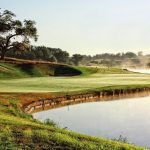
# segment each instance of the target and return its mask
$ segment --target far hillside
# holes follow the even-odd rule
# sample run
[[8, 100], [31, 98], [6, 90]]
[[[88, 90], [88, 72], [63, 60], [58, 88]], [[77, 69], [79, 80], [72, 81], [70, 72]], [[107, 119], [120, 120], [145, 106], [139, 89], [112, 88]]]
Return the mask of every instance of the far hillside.
[[6, 58], [5, 61], [0, 61], [0, 78], [11, 78], [9, 79], [15, 78], [34, 77], [59, 76], [78, 76], [80, 75], [85, 76], [97, 73], [105, 74], [105, 73], [109, 74], [110, 72], [111, 74], [130, 73], [126, 70], [125, 70], [117, 68], [106, 68], [90, 67], [78, 66], [74, 66], [58, 63], [53, 63], [46, 61], [35, 61], [18, 59], [10, 58]]
[[19, 60], [11, 59], [13, 60], [1, 61], [0, 62], [0, 78], [15, 78], [32, 77], [36, 77], [53, 76], [73, 76], [80, 75], [82, 72], [80, 70], [70, 66], [62, 64], [51, 63], [42, 61], [31, 61]]

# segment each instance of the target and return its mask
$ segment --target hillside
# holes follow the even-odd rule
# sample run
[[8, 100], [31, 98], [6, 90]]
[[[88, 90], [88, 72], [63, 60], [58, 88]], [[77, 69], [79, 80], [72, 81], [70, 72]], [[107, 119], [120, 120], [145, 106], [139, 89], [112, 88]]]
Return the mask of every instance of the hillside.
[[46, 63], [28, 62], [24, 63], [20, 62], [0, 62], [0, 78], [15, 78], [32, 77], [38, 77], [55, 76], [71, 76], [80, 75], [81, 73], [82, 72], [70, 66], [66, 65], [50, 63]]
[[11, 58], [6, 58], [6, 60], [4, 61], [0, 61], [0, 79], [11, 78], [15, 78], [34, 77], [38, 77], [57, 76], [71, 76], [86, 75], [86, 76], [91, 74], [98, 73], [98, 72], [104, 74], [119, 73], [129, 73], [128, 71], [120, 69], [114, 68], [104, 68], [80, 67], [75, 67], [63, 64], [58, 63], [54, 63], [43, 61], [36, 61], [26, 60]]

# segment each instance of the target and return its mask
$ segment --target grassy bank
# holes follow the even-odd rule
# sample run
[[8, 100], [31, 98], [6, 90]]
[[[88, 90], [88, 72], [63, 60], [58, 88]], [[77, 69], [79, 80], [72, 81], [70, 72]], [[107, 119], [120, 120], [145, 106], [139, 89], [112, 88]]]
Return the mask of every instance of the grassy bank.
[[65, 65], [59, 64], [47, 63], [45, 64], [33, 62], [28, 62], [24, 63], [20, 62], [16, 63], [15, 62], [11, 63], [5, 62], [0, 62], [0, 79], [10, 79], [19, 78], [36, 77], [42, 77], [59, 76], [67, 76], [80, 75], [82, 72], [79, 70], [73, 67]]
[[[0, 63], [0, 120], [0, 149], [17, 149], [33, 149], [37, 150], [44, 149], [59, 149], [70, 150], [74, 149], [93, 150], [142, 150], [145, 148], [142, 148], [101, 138], [97, 138], [79, 134], [59, 128], [55, 126], [51, 123], [44, 124], [35, 120], [29, 115], [25, 114], [21, 109], [21, 108], [25, 103], [44, 98], [51, 96], [58, 93], [64, 94], [69, 93], [74, 93], [99, 90], [121, 88], [149, 87], [150, 87], [150, 75], [144, 74], [132, 73], [125, 70], [113, 68], [105, 68], [101, 69], [95, 68], [73, 67], [57, 65], [44, 64], [35, 64], [37, 65], [29, 64], [24, 67], [18, 67], [18, 64]], [[72, 74], [72, 68], [75, 72], [74, 76], [78, 72], [80, 72], [80, 76], [59, 77], [55, 77], [54, 71], [59, 76], [64, 75], [64, 71], [69, 69]], [[54, 74], [49, 75], [50, 72]], [[68, 71], [67, 73], [65, 75], [68, 75]], [[60, 68], [57, 70], [56, 68]]]
[[[37, 150], [40, 149], [44, 149], [73, 150], [79, 149], [88, 150], [140, 150], [144, 150], [144, 148], [134, 146], [117, 142], [109, 140], [106, 140], [102, 138], [97, 138], [79, 134], [63, 129], [58, 128], [51, 123], [41, 123], [35, 120], [30, 116], [22, 112], [23, 111], [19, 108], [20, 102], [21, 101], [17, 100], [17, 95], [13, 96], [11, 100], [7, 100], [7, 102], [1, 101], [0, 108], [0, 149], [9, 149], [13, 150], [24, 149], [33, 149]], [[5, 95], [0, 95], [4, 98], [6, 98]]]

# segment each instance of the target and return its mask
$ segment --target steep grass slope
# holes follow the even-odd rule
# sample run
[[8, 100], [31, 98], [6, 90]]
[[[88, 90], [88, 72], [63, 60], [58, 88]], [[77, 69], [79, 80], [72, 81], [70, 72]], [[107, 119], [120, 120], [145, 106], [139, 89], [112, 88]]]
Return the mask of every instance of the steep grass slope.
[[16, 78], [31, 77], [35, 77], [52, 76], [71, 76], [80, 75], [81, 73], [79, 70], [74, 68], [70, 66], [58, 64], [42, 64], [24, 63], [16, 64], [8, 63], [4, 63], [0, 62], [0, 78]]

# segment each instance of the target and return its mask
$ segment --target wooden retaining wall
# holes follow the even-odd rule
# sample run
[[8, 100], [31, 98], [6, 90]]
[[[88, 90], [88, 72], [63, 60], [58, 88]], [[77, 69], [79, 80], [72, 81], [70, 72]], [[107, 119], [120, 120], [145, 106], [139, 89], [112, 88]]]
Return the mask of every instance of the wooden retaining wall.
[[150, 88], [138, 88], [134, 89], [120, 89], [110, 90], [106, 90], [83, 94], [67, 95], [65, 95], [61, 97], [57, 97], [48, 99], [44, 99], [36, 101], [33, 102], [23, 107], [24, 111], [27, 113], [31, 113], [47, 109], [54, 108], [58, 106], [67, 105], [75, 103], [85, 102], [89, 101], [93, 101], [98, 100], [96, 101], [105, 100], [110, 100], [124, 98], [128, 97], [149, 96], [150, 94]]

